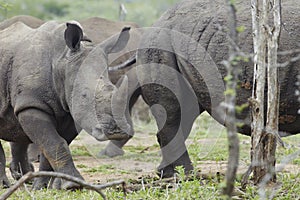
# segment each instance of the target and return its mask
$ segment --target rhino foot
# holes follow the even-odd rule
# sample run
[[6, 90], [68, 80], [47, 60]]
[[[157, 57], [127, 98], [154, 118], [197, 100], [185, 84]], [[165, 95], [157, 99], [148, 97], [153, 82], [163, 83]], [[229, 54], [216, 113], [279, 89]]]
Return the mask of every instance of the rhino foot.
[[52, 185], [52, 189], [61, 189], [61, 186], [62, 182], [61, 178], [55, 178], [51, 185]]
[[2, 188], [9, 188], [10, 187], [10, 183], [6, 175], [5, 174], [1, 176], [0, 179], [0, 186], [2, 186]]
[[38, 177], [34, 179], [33, 186], [32, 185], [33, 190], [40, 190], [48, 187], [49, 183], [51, 178], [49, 177]]
[[106, 148], [99, 152], [98, 156], [100, 157], [104, 156], [113, 157], [120, 156], [124, 155], [125, 152], [121, 148], [108, 146]]
[[61, 189], [68, 190], [75, 190], [82, 189], [82, 186], [79, 185], [71, 181], [66, 181], [62, 180], [61, 183]]
[[18, 163], [12, 162], [10, 164], [10, 171], [12, 176], [15, 180], [19, 180], [23, 175], [30, 171], [34, 172], [34, 167], [31, 163], [21, 164], [19, 165]]
[[60, 190], [58, 189], [73, 190], [81, 189], [83, 188], [79, 185], [71, 181], [62, 180], [61, 178], [54, 178], [54, 180], [50, 177], [37, 177], [39, 178], [35, 178], [33, 186], [34, 191], [35, 190], [40, 190], [46, 188], [50, 188]]
[[[169, 178], [174, 176], [174, 174], [178, 173], [175, 169], [176, 166], [180, 166], [178, 165], [170, 164], [172, 165], [169, 165], [165, 167], [158, 167], [157, 170], [157, 175], [161, 178]], [[183, 165], [185, 172], [186, 175], [190, 174], [194, 168], [193, 167], [191, 164], [187, 164]]]

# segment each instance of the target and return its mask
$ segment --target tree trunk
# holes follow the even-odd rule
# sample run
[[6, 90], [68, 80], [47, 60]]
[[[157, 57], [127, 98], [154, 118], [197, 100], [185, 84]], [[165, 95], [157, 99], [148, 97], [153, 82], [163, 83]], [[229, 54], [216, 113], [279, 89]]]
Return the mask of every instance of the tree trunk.
[[[277, 74], [277, 55], [278, 41], [280, 30], [280, 0], [252, 0], [252, 16], [254, 39], [254, 83], [252, 99], [252, 130], [251, 137], [252, 141], [251, 156], [254, 184], [261, 183], [264, 179], [264, 183], [271, 181], [276, 182], [275, 169], [276, 133], [278, 135], [278, 119], [279, 97]], [[265, 122], [264, 94], [266, 75], [266, 67], [269, 67], [267, 69], [268, 91], [266, 125]], [[273, 8], [274, 25], [270, 29], [268, 22], [269, 13], [271, 4]], [[266, 59], [269, 63], [266, 65]]]

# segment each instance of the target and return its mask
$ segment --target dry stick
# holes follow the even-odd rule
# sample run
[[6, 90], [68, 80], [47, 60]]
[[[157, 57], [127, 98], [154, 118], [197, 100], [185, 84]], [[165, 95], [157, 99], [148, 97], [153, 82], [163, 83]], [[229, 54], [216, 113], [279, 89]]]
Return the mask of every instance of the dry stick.
[[[237, 134], [236, 119], [235, 114], [236, 116], [235, 108], [236, 110], [236, 97], [237, 79], [238, 73], [236, 65], [232, 63], [234, 62], [237, 56], [237, 53], [234, 46], [229, 45], [229, 57], [228, 61], [223, 62], [226, 67], [227, 71], [227, 77], [232, 77], [231, 79], [226, 81], [226, 89], [234, 91], [233, 93], [226, 93], [225, 100], [227, 116], [226, 117], [226, 123], [229, 147], [229, 153], [228, 164], [226, 174], [226, 187], [224, 187], [222, 192], [229, 197], [231, 197], [233, 192], [237, 169], [239, 164], [239, 140]], [[232, 1], [228, 0], [229, 13], [230, 17], [229, 25], [230, 37], [233, 42], [237, 47], [237, 33], [236, 29], [237, 25], [236, 8]]]
[[[122, 180], [115, 181], [100, 185], [90, 184], [81, 179], [66, 174], [55, 172], [49, 172], [41, 171], [39, 172], [29, 172], [23, 176], [12, 186], [8, 189], [0, 196], [0, 200], [4, 200], [8, 198], [11, 195], [28, 180], [37, 177], [46, 176], [50, 176], [52, 177], [66, 179], [66, 180], [74, 182], [78, 184], [84, 188], [96, 191], [97, 192], [101, 195], [103, 199], [107, 199], [101, 190], [110, 187], [117, 185], [122, 184], [123, 187], [125, 186], [125, 182], [126, 181]], [[126, 190], [123, 188], [123, 192], [124, 191]]]
[[298, 53], [300, 53], [300, 49], [293, 49], [293, 50], [279, 51], [277, 55], [285, 56], [288, 55]]

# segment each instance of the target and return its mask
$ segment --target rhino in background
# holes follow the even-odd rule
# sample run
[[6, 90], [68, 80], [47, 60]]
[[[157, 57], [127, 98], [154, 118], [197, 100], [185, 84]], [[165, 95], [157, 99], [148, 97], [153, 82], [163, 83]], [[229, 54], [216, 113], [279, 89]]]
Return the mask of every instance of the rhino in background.
[[[115, 106], [122, 105], [124, 94], [117, 92], [120, 88], [127, 88], [128, 79], [123, 80], [118, 89], [109, 79], [107, 71], [108, 59], [108, 54], [118, 52], [126, 46], [129, 38], [129, 28], [124, 28], [118, 37], [113, 37], [101, 44], [94, 46], [87, 42], [80, 24], [75, 22], [60, 24], [53, 22], [48, 22], [34, 30], [23, 23], [18, 22], [0, 32], [0, 59], [1, 92], [0, 111], [1, 115], [0, 122], [0, 138], [18, 144], [22, 147], [27, 147], [29, 143], [34, 142], [43, 153], [40, 159], [40, 170], [52, 170], [68, 174], [79, 178], [83, 178], [75, 167], [67, 145], [77, 136], [76, 126], [82, 128], [99, 140], [119, 138], [129, 138], [133, 131], [129, 117], [125, 118], [123, 114], [113, 114], [111, 102], [114, 97]], [[34, 182], [34, 188], [39, 189], [49, 182], [47, 178], [37, 178]], [[61, 187], [66, 189], [79, 187], [78, 185], [68, 181], [63, 181]], [[29, 165], [26, 151], [18, 153], [24, 156], [21, 165]]]
[[[175, 167], [183, 165], [187, 173], [193, 168], [184, 140], [188, 137], [194, 121], [202, 112], [206, 111], [221, 124], [225, 124], [226, 118], [226, 111], [222, 105], [224, 98], [225, 84], [224, 79], [227, 74], [226, 67], [221, 63], [228, 58], [228, 48], [230, 44], [228, 33], [228, 6], [224, 0], [185, 0], [178, 3], [163, 14], [157, 22], [143, 34], [137, 54], [136, 78], [141, 88], [141, 92], [145, 101], [151, 108], [152, 113], [157, 122], [158, 130], [157, 136], [162, 152], [163, 159], [158, 169], [162, 177], [171, 177], [175, 172]], [[300, 103], [295, 93], [300, 72], [300, 61], [290, 63], [286, 68], [279, 68], [280, 93], [279, 122], [280, 137], [300, 133], [300, 117], [299, 113]], [[300, 34], [300, 0], [287, 0], [282, 2], [282, 23], [284, 27], [281, 32], [279, 43], [279, 51], [291, 51], [299, 48]], [[253, 50], [253, 42], [251, 20], [251, 5], [249, 1], [240, 0], [235, 2], [237, 10], [237, 26], [244, 26], [246, 31], [239, 33], [238, 44], [242, 51], [251, 54]], [[248, 102], [248, 98], [251, 97], [253, 76], [253, 63], [245, 61], [238, 64], [240, 71], [236, 98], [238, 106]], [[246, 108], [236, 116], [244, 125], [238, 128], [239, 133], [250, 135], [251, 131], [250, 109]], [[285, 63], [291, 60], [295, 54], [279, 56], [278, 62]], [[129, 89], [129, 95], [137, 87]]]
[[19, 15], [5, 20], [0, 23], [0, 30], [5, 30], [3, 29], [7, 28], [17, 22], [21, 22], [28, 26], [32, 28], [37, 28], [41, 26], [44, 22], [44, 21], [35, 17], [27, 15]]

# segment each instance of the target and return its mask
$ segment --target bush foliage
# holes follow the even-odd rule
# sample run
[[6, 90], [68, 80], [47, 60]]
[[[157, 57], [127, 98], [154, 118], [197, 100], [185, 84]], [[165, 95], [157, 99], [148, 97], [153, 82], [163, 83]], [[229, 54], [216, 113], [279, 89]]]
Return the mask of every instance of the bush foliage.
[[44, 20], [77, 20], [96, 16], [118, 21], [119, 17], [119, 12], [120, 4], [123, 3], [127, 11], [126, 21], [135, 21], [142, 26], [149, 26], [169, 7], [180, 0], [166, 0], [162, 1], [158, 0], [109, 0], [84, 0], [80, 1], [64, 0], [0, 0], [0, 19], [1, 21], [7, 18], [17, 15], [31, 15]]

